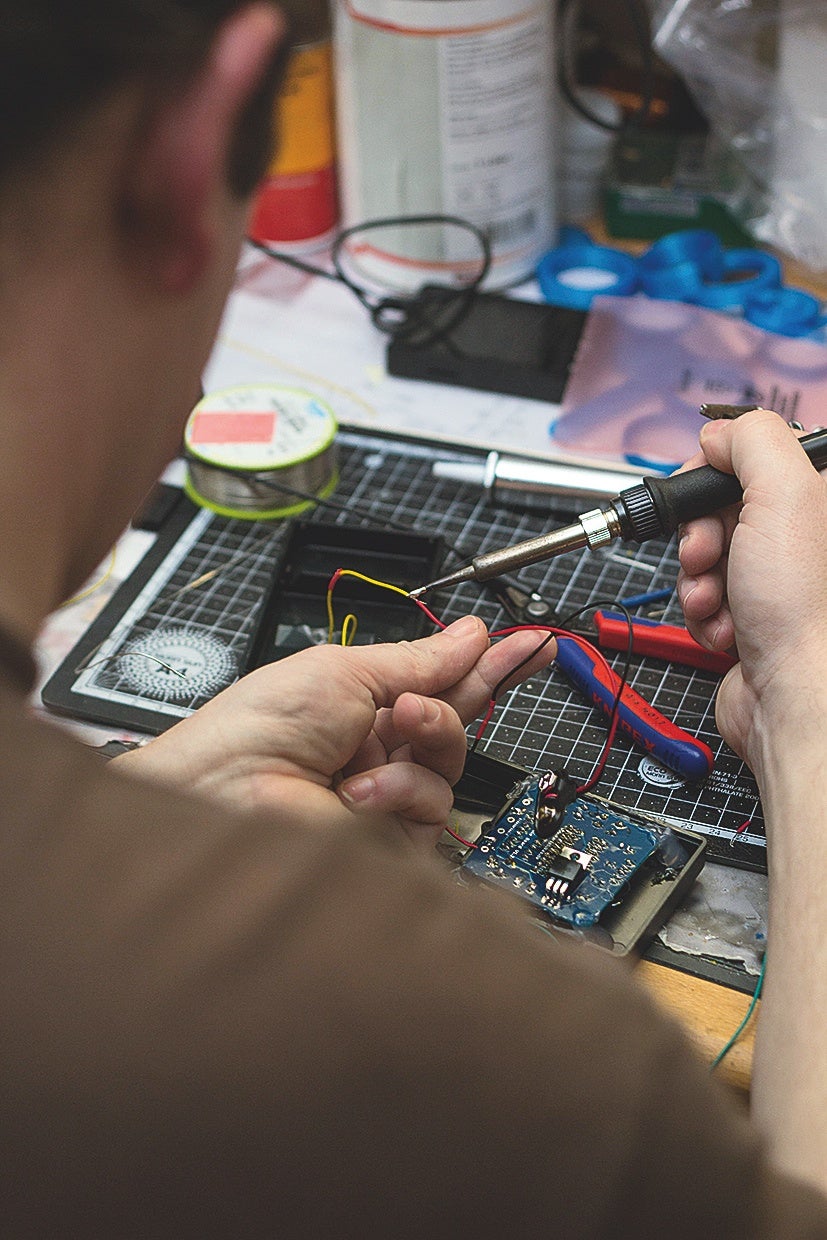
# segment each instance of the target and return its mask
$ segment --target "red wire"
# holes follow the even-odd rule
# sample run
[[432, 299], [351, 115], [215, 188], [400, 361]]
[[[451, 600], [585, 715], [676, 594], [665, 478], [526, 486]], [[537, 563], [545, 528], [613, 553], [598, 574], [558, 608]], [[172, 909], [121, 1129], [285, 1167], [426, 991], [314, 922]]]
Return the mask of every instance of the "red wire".
[[462, 845], [471, 849], [477, 849], [478, 845], [474, 842], [465, 839], [448, 826], [444, 826], [444, 830], [458, 842]]
[[[549, 632], [556, 636], [564, 636], [575, 640], [583, 648], [595, 656], [610, 676], [612, 671], [601, 651], [581, 635], [550, 626], [534, 625], [519, 625], [492, 631], [488, 634], [492, 638], [502, 637], [522, 631], [538, 631]], [[578, 792], [584, 792], [592, 788], [602, 775], [617, 731], [617, 714], [609, 727], [608, 735], [594, 772], [588, 781], [578, 788]], [[497, 703], [492, 697], [485, 715], [474, 737], [475, 744], [481, 739], [490, 721]], [[411, 599], [420, 609], [439, 629], [443, 630], [448, 626], [436, 617], [432, 611], [418, 598]]]
[[[603, 653], [583, 636], [569, 631], [551, 626], [535, 625], [518, 625], [490, 632], [490, 637], [503, 637], [519, 631], [542, 631], [572, 639], [590, 654], [594, 655], [610, 677], [613, 673]], [[618, 714], [614, 713], [604, 745], [594, 770], [589, 779], [577, 788], [578, 793], [589, 791], [601, 778], [617, 731], [618, 723]], [[488, 712], [474, 740], [479, 740], [492, 715], [495, 703], [492, 698]]]
[[424, 602], [417, 598], [411, 598], [411, 601], [415, 603], [418, 608], [426, 615], [437, 628], [443, 630], [447, 628], [447, 624], [437, 618]]
[[488, 725], [496, 707], [496, 702], [494, 698], [490, 698], [488, 706], [485, 715], [482, 720], [475, 735], [475, 743], [479, 741]]

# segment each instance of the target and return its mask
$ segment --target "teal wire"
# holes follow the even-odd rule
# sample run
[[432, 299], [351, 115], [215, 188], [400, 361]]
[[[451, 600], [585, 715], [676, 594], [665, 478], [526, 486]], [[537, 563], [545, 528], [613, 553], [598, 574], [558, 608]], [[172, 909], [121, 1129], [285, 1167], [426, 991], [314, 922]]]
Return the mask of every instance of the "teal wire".
[[710, 1071], [714, 1071], [733, 1047], [747, 1026], [753, 1014], [761, 993], [764, 979], [767, 955], [765, 952], [756, 986], [750, 1004], [744, 1017], [735, 1031], [713, 1061], [710, 1067]]

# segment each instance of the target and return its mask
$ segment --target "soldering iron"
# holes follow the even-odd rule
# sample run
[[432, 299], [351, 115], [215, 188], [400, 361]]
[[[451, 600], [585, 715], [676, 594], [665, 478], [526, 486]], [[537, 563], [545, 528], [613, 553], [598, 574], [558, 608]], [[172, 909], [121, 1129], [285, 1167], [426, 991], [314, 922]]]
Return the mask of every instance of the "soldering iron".
[[[563, 528], [476, 557], [468, 564], [445, 576], [411, 591], [412, 597], [420, 597], [429, 591], [471, 581], [482, 582], [584, 547], [595, 549], [606, 546], [619, 539], [640, 543], [652, 538], [668, 536], [682, 523], [716, 512], [742, 499], [741, 484], [736, 476], [707, 465], [665, 477], [646, 477], [640, 483], [622, 491], [606, 507], [588, 511]], [[827, 468], [827, 430], [822, 429], [802, 437], [799, 442], [816, 469]]]

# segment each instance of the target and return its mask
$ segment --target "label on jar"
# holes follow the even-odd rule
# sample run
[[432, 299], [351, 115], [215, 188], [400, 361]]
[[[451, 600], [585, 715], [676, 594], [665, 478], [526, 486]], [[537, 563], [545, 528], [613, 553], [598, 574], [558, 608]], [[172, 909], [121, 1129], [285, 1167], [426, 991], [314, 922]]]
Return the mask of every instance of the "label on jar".
[[[526, 277], [556, 238], [554, 187], [554, 5], [549, 0], [342, 0], [336, 7], [336, 59], [340, 165], [345, 223], [350, 226], [375, 218], [446, 214], [466, 220], [489, 234], [493, 260], [488, 284], [501, 286]], [[470, 258], [469, 234], [445, 227], [441, 237], [404, 227], [366, 234], [351, 245], [362, 270], [397, 287], [410, 288], [429, 275], [468, 279], [477, 260]]]

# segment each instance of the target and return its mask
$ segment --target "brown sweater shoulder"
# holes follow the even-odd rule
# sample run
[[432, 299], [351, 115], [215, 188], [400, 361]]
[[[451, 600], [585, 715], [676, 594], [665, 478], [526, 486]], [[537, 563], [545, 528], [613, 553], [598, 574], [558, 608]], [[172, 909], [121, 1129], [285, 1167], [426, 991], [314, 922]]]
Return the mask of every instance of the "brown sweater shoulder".
[[542, 935], [512, 901], [480, 889], [461, 889], [430, 859], [419, 857], [397, 836], [354, 826], [352, 833], [229, 814], [206, 803], [124, 779], [55, 728], [29, 719], [18, 700], [0, 701], [0, 899], [3, 999], [0, 1013], [0, 1146], [5, 1184], [0, 1212], [5, 1235], [23, 1236], [520, 1236], [540, 1231], [567, 1237], [827, 1237], [827, 1209], [817, 1196], [772, 1174], [746, 1121], [621, 965], [592, 949], [566, 949]]

